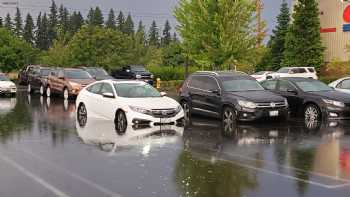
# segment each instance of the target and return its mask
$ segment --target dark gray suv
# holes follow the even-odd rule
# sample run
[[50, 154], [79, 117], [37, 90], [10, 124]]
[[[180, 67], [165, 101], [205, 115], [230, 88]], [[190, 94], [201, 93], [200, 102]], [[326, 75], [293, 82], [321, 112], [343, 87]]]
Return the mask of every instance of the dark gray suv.
[[246, 74], [233, 72], [196, 72], [187, 78], [180, 90], [181, 103], [185, 113], [185, 118], [188, 122], [192, 113], [195, 113], [222, 118], [225, 127], [234, 124], [237, 120], [244, 121], [251, 121], [266, 117], [280, 118], [284, 119], [288, 117], [288, 104], [286, 99], [276, 94], [266, 90], [253, 78]]

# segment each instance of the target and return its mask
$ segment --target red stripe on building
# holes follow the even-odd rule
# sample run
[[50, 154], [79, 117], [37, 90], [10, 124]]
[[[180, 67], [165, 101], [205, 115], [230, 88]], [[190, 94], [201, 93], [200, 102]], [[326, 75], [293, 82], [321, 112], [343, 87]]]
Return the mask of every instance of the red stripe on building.
[[335, 32], [338, 30], [335, 28], [321, 28], [320, 32], [323, 33], [328, 33]]

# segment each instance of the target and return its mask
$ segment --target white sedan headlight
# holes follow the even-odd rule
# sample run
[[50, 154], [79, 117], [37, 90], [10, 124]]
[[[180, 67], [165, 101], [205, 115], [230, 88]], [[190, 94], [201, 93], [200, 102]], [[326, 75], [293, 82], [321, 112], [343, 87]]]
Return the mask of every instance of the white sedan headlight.
[[134, 106], [129, 106], [129, 107], [132, 111], [144, 114], [148, 114], [148, 115], [152, 113], [150, 110], [140, 107]]
[[345, 107], [345, 104], [343, 102], [332, 100], [326, 99], [322, 99], [324, 103], [325, 101], [326, 104], [333, 105], [339, 107]]
[[257, 108], [257, 104], [253, 102], [240, 100], [239, 99], [238, 103], [241, 107], [253, 109]]

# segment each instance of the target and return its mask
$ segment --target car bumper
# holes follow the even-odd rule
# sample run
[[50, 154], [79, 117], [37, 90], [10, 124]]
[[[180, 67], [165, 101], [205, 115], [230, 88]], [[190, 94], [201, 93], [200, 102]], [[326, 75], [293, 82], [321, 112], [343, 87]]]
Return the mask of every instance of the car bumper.
[[346, 107], [342, 108], [338, 107], [332, 107], [328, 106], [328, 108], [327, 106], [323, 112], [325, 118], [332, 120], [350, 120], [350, 107]]
[[0, 89], [0, 94], [16, 94], [17, 90], [16, 88], [10, 88], [6, 89]]
[[127, 120], [129, 125], [144, 125], [151, 126], [170, 125], [179, 125], [183, 124], [184, 114], [183, 110], [182, 110], [174, 116], [173, 117], [169, 117], [157, 118], [150, 115], [148, 115], [131, 111], [127, 112], [126, 114]]
[[263, 108], [253, 109], [241, 108], [241, 109], [237, 111], [237, 119], [240, 121], [252, 121], [267, 118], [284, 118], [288, 117], [288, 107], [280, 107], [278, 108]]

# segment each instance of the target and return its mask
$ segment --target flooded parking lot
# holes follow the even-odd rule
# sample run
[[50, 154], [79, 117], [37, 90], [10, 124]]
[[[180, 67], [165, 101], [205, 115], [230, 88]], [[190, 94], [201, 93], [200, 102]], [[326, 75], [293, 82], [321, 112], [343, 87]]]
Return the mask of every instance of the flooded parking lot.
[[163, 126], [148, 128], [128, 127], [126, 135], [117, 135], [113, 121], [89, 118], [86, 123], [76, 122], [74, 103], [55, 98], [49, 99], [36, 96], [29, 97], [22, 92], [16, 98], [0, 98], [0, 192], [0, 196], [92, 196], [140, 197], [151, 196], [173, 197], [177, 196], [200, 197], [229, 197], [312, 196], [330, 196], [339, 197], [348, 196], [350, 189], [350, 123], [334, 121], [319, 123], [306, 123], [295, 120], [287, 122], [265, 121], [253, 123], [239, 123], [227, 133], [218, 120], [195, 116], [190, 124], [185, 128], [174, 126]]

